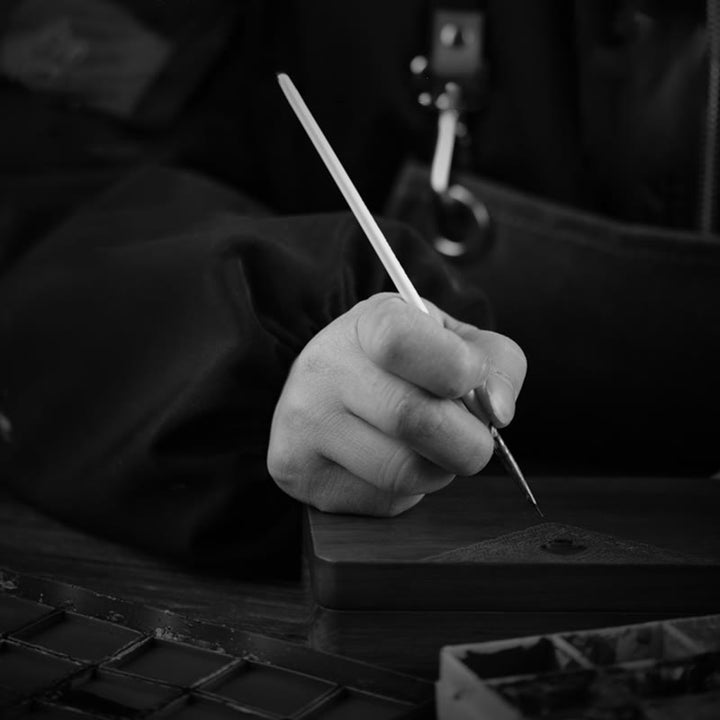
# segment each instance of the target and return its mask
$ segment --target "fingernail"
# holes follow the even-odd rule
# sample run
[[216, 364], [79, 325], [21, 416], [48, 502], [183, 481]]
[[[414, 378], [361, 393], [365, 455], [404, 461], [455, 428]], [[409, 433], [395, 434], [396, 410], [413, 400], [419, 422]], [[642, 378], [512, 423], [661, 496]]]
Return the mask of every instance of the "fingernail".
[[497, 373], [491, 373], [487, 379], [485, 385], [486, 392], [490, 403], [493, 414], [500, 425], [506, 425], [513, 419], [515, 408], [515, 394], [514, 389], [510, 382], [503, 376]]

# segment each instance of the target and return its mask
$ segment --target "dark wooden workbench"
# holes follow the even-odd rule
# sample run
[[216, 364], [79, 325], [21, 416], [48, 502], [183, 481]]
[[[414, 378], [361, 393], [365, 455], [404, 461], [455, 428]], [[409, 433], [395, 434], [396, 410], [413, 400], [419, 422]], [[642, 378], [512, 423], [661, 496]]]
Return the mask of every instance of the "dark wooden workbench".
[[[468, 592], [467, 578], [479, 579], [482, 562], [470, 571], [460, 563], [424, 563], [425, 556], [467, 546], [474, 540], [481, 540], [474, 521], [479, 507], [492, 514], [490, 498], [484, 503], [454, 499], [453, 492], [427, 501], [422, 510], [394, 521], [361, 522], [358, 518], [315, 517], [315, 552], [334, 561], [327, 566], [329, 584], [325, 588], [312, 552], [308, 562], [315, 570], [315, 598], [307, 575], [302, 581], [246, 582], [231, 578], [205, 576], [123, 546], [93, 537], [62, 524], [0, 493], [0, 567], [75, 585], [118, 598], [241, 630], [265, 635], [431, 679], [437, 678], [437, 658], [441, 645], [580, 628], [609, 626], [660, 618], [717, 612], [716, 601], [720, 588], [705, 586], [709, 607], [692, 604], [658, 605], [669, 594], [649, 587], [648, 592], [632, 595], [636, 603], [623, 607], [601, 602], [577, 613], [578, 593], [565, 593], [565, 603], [538, 605], [538, 588], [546, 586], [541, 582], [530, 583], [525, 593], [505, 591], [497, 607], [458, 605]], [[633, 497], [668, 533], [639, 537], [672, 551], [689, 531], [704, 534], [697, 551], [715, 558], [719, 535], [713, 520], [718, 495], [708, 479], [699, 484], [716, 499], [711, 503], [689, 492], [691, 484], [681, 482], [673, 491], [656, 492], [659, 480], [653, 482], [650, 494], [634, 495], [631, 491], [640, 481], [616, 488], [611, 482], [599, 483], [612, 501], [607, 504], [609, 530], [636, 541], [615, 501], [625, 491], [627, 513]], [[473, 521], [465, 531], [458, 519], [445, 523], [453, 530], [431, 529], [434, 521], [443, 526], [445, 515], [464, 512], [467, 507]], [[498, 503], [506, 492], [514, 509], [517, 500], [517, 490], [503, 479], [492, 495]], [[588, 527], [595, 527], [604, 516], [601, 503], [596, 499], [584, 503], [598, 515]], [[680, 560], [660, 554], [671, 572], [689, 571]], [[412, 600], [433, 601], [430, 605], [399, 605], [406, 583]], [[505, 608], [507, 599], [527, 598], [528, 607]], [[553, 493], [537, 480], [548, 508], [552, 508]], [[524, 515], [509, 510], [498, 513], [522, 525]], [[482, 525], [492, 538], [501, 532], [487, 519]], [[584, 597], [597, 598], [597, 585], [589, 582]], [[355, 527], [353, 546], [349, 551], [343, 538]], [[488, 587], [478, 580], [478, 599], [483, 599]], [[569, 521], [556, 507], [551, 516], [559, 521]], [[679, 582], [680, 596], [689, 594], [692, 588]], [[709, 569], [714, 583], [718, 577], [715, 565]], [[584, 526], [583, 516], [575, 513], [571, 517]], [[363, 604], [365, 589], [373, 596]], [[396, 574], [400, 587], [391, 585]], [[530, 525], [538, 522], [531, 514]]]
[[26, 574], [35, 575], [89, 588], [94, 591], [200, 619], [307, 645], [310, 615], [310, 598], [306, 582], [251, 583], [215, 577], [205, 577], [178, 568], [164, 561], [118, 544], [99, 539], [55, 521], [0, 492], [0, 566]]

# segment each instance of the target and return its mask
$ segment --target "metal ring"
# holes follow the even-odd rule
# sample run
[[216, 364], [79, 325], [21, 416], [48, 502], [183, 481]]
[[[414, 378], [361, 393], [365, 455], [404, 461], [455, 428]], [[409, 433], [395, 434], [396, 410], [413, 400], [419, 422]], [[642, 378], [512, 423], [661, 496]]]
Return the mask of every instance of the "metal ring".
[[[491, 217], [487, 206], [464, 186], [457, 184], [451, 186], [443, 193], [437, 195], [436, 210], [438, 214], [438, 235], [434, 241], [434, 247], [441, 254], [448, 257], [483, 254], [489, 249], [491, 234]], [[461, 215], [468, 219], [459, 221]], [[457, 213], [457, 208], [461, 208], [461, 214]]]

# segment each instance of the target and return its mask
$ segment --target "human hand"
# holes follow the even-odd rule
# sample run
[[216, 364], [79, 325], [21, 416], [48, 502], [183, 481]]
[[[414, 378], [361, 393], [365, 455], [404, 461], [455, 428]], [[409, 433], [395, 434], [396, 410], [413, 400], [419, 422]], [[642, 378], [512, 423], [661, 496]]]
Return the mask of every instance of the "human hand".
[[487, 426], [464, 407], [459, 399], [474, 388], [493, 425], [503, 427], [511, 421], [526, 371], [526, 359], [518, 345], [506, 337], [459, 322], [425, 300], [430, 314], [423, 313], [392, 293], [382, 293], [361, 302], [327, 326], [310, 341], [293, 364], [274, 413], [268, 453], [268, 469], [277, 484], [291, 496], [322, 511], [382, 516], [396, 516], [418, 503], [424, 495], [447, 486], [457, 475], [470, 476], [482, 469], [493, 454], [493, 440]]

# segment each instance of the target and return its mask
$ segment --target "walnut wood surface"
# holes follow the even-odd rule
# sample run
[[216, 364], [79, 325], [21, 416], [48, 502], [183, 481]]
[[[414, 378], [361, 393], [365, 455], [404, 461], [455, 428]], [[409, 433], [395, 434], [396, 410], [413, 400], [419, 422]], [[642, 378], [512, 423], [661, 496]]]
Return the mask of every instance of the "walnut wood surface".
[[[533, 487], [549, 524], [541, 523], [508, 477], [479, 477], [457, 481], [404, 515], [389, 521], [325, 514], [310, 510], [308, 514], [308, 547], [317, 605], [338, 610], [486, 610], [701, 612], [716, 610], [720, 602], [720, 486], [716, 480], [675, 478], [532, 478]], [[542, 552], [539, 547], [559, 526], [576, 528], [576, 535], [589, 545], [587, 552], [567, 556]], [[454, 562], [453, 553], [471, 547], [473, 556], [460, 552]]]
[[311, 644], [314, 648], [335, 654], [347, 656], [405, 673], [432, 679], [437, 677], [439, 652], [443, 646], [543, 634], [553, 632], [614, 626], [668, 618], [667, 614], [611, 612], [478, 612], [443, 611], [386, 612], [378, 611], [336, 611], [317, 607], [310, 637]]
[[[126, 547], [94, 538], [51, 519], [7, 497], [0, 495], [0, 566], [87, 587], [95, 591], [198, 618], [301, 643], [309, 642], [311, 612], [315, 612], [311, 638], [314, 647], [434, 678], [439, 648], [445, 644], [575, 628], [609, 625], [662, 616], [669, 613], [591, 611], [577, 612], [570, 597], [566, 608], [545, 612], [530, 608], [510, 612], [406, 611], [387, 611], [392, 592], [388, 586], [372, 585], [373, 606], [365, 611], [336, 611], [320, 607], [313, 609], [307, 583], [248, 583], [230, 579], [204, 577]], [[575, 480], [576, 502], [582, 499], [580, 511], [561, 510], [569, 501], [564, 497], [562, 481], [532, 481], [550, 521], [564, 523], [624, 537], [693, 555], [713, 553], [718, 546], [718, 485], [709, 481], [607, 481], [602, 492], [596, 485], [601, 481]], [[400, 558], [413, 561], [539, 524], [508, 478], [482, 479], [488, 495], [443, 500], [444, 513], [438, 520], [442, 533], [427, 526], [413, 529], [404, 523], [323, 516], [313, 529], [322, 529], [324, 542], [338, 531], [336, 548], [339, 568], [353, 558], [367, 558], [370, 565], [384, 564], [391, 569]], [[438, 511], [434, 498], [427, 498], [418, 509], [424, 518]], [[405, 516], [417, 524], [419, 511]], [[357, 588], [353, 577], [347, 589], [350, 594]], [[457, 482], [453, 487], [461, 492], [469, 487]], [[371, 573], [363, 582], [372, 583]]]
[[[542, 523], [509, 477], [477, 477], [457, 480], [447, 488], [426, 498], [412, 510], [392, 520], [333, 515], [311, 511], [310, 515], [317, 554], [333, 561], [416, 561], [439, 553], [525, 529]], [[720, 558], [720, 523], [716, 522], [720, 508], [720, 481], [701, 478], [650, 478], [540, 477], [529, 479], [548, 522], [567, 524], [688, 554]], [[512, 559], [512, 548], [508, 547], [508, 560]]]

